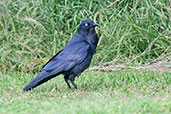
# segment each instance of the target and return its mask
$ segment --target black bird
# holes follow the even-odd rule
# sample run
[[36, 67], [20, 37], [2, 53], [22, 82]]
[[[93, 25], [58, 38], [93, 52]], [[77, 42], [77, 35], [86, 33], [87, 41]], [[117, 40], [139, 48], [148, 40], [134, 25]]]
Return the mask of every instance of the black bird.
[[71, 87], [68, 81], [68, 80], [72, 83], [76, 90], [77, 88], [77, 87], [75, 83], [74, 84], [75, 77], [81, 74], [84, 70], [88, 68], [92, 59], [93, 55], [95, 52], [98, 41], [99, 40], [95, 30], [95, 27], [99, 25], [98, 24], [89, 19], [87, 19], [82, 21], [78, 29], [78, 31], [77, 35], [70, 40], [64, 48], [60, 51], [53, 57], [43, 66], [42, 70], [30, 83], [25, 86], [23, 90], [26, 91], [30, 90], [43, 83], [60, 74], [62, 74], [64, 75], [64, 79], [70, 89], [71, 89]]

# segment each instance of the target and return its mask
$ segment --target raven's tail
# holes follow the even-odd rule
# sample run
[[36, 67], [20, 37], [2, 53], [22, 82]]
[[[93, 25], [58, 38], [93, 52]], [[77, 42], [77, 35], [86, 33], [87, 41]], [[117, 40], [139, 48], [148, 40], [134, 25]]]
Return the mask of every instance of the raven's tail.
[[56, 74], [54, 75], [46, 71], [41, 71], [40, 74], [39, 74], [28, 84], [22, 89], [25, 91], [27, 91], [32, 89], [47, 81], [54, 77], [58, 75], [59, 74]]

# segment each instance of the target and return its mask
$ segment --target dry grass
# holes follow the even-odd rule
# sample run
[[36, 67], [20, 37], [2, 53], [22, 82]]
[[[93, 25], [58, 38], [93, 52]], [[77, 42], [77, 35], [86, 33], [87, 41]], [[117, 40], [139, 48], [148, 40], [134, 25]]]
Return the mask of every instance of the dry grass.
[[[136, 66], [130, 66], [125, 64], [115, 65], [111, 63], [113, 62], [106, 63], [104, 65], [98, 66], [94, 66], [88, 69], [89, 70], [95, 70], [110, 71], [114, 71], [128, 69], [144, 70], [150, 70], [154, 72], [158, 72], [161, 73], [166, 72], [170, 72], [171, 74], [171, 56], [163, 56], [154, 60], [150, 63], [144, 64], [146, 65]], [[116, 62], [116, 61], [114, 62], [115, 64]]]

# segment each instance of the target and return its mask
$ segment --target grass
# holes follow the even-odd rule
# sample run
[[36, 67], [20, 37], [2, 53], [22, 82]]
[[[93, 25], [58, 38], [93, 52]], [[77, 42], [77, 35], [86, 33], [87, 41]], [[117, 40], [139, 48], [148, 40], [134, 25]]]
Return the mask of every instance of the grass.
[[171, 40], [170, 41], [171, 35], [170, 30], [171, 30], [169, 1], [167, 0], [117, 0], [116, 1], [110, 0], [70, 0], [61, 1], [57, 0], [22, 0], [1, 0], [0, 3], [0, 58], [0, 71], [13, 71], [34, 73], [41, 69], [43, 64], [65, 46], [68, 41], [77, 33], [77, 28], [82, 20], [88, 18], [93, 20], [100, 24], [100, 26], [97, 30], [100, 40], [97, 52], [91, 65], [100, 65], [106, 62], [113, 61], [117, 61], [117, 64], [124, 63], [140, 65], [150, 62], [164, 55], [169, 56]]
[[154, 114], [159, 113], [171, 113], [171, 99], [170, 95], [171, 83], [170, 73], [165, 73], [161, 74], [148, 71], [124, 70], [122, 71], [110, 72], [92, 71], [88, 71], [84, 73], [78, 78], [76, 79], [76, 83], [80, 89], [76, 90], [69, 90], [62, 76], [57, 77], [40, 86], [29, 92], [23, 92], [22, 89], [35, 75], [22, 73], [16, 74], [1, 74], [0, 83], [0, 112], [3, 113], [128, 113], [141, 113], [143, 114], [150, 113]]

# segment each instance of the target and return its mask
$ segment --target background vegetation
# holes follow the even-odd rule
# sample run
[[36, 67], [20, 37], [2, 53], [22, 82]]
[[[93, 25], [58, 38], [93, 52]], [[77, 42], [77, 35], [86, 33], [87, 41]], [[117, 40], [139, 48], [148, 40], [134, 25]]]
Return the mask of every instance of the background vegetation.
[[0, 5], [0, 71], [5, 71], [34, 72], [41, 69], [42, 65], [57, 52], [62, 49], [73, 36], [77, 34], [77, 28], [82, 20], [88, 18], [93, 20], [100, 24], [100, 28], [97, 29], [100, 40], [97, 52], [91, 65], [100, 65], [106, 62], [110, 62], [114, 64], [126, 63], [136, 65], [154, 62], [153, 60], [161, 56], [170, 54], [171, 34], [171, 16], [168, 0], [133, 0], [129, 1], [125, 0], [76, 0], [9, 0], [1, 0]]
[[[91, 113], [95, 114], [108, 113], [128, 114], [139, 113], [144, 114], [148, 113], [152, 114], [167, 113], [171, 113], [171, 72], [171, 39], [171, 4], [169, 5], [169, 0], [0, 0], [0, 114], [13, 113], [62, 113], [79, 113], [84, 114]], [[100, 26], [97, 30], [100, 41], [95, 54], [90, 68], [98, 71], [85, 71], [75, 82], [78, 86], [78, 90], [69, 90], [62, 76], [57, 77], [29, 92], [23, 92], [22, 88], [30, 81], [31, 81], [49, 59], [65, 46], [68, 41], [77, 33], [77, 29], [81, 21], [87, 18], [91, 19], [100, 24]], [[150, 69], [153, 71], [140, 70], [138, 69]], [[160, 68], [159, 72], [153, 72]], [[120, 68], [117, 72], [115, 68]]]

